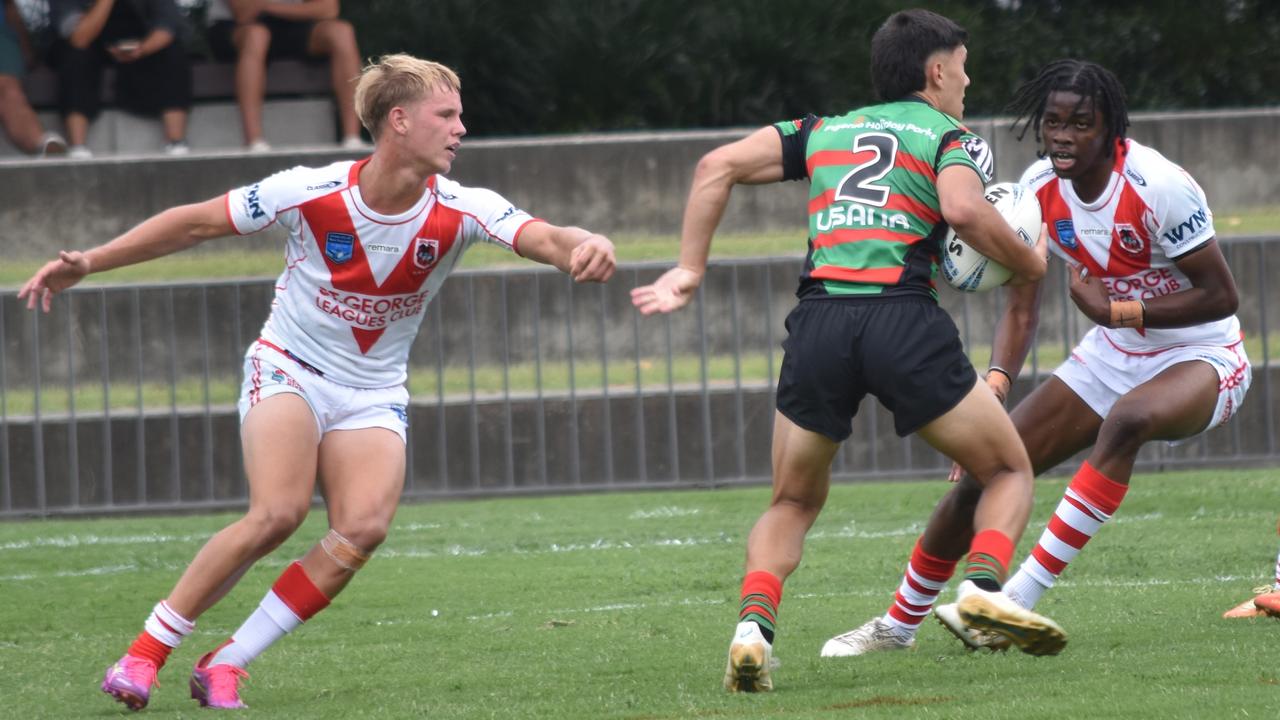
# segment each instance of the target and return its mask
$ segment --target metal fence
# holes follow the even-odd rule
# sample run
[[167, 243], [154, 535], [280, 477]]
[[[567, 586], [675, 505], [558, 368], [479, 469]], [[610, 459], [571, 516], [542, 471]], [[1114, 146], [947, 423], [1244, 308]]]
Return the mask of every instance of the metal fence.
[[[793, 307], [799, 258], [714, 262], [695, 305], [676, 315], [644, 318], [630, 308], [628, 290], [657, 276], [666, 266], [626, 265], [609, 285], [575, 285], [559, 273], [541, 268], [457, 272], [431, 305], [410, 357], [411, 406], [406, 497], [566, 492], [609, 489], [704, 486], [768, 480], [774, 386], [786, 313]], [[235, 406], [244, 350], [255, 339], [270, 307], [271, 280], [75, 288], [57, 299], [49, 316], [24, 310], [12, 290], [0, 294], [0, 517], [233, 507], [246, 502]], [[1275, 238], [1226, 239], [1223, 246], [1241, 290], [1240, 316], [1255, 367], [1254, 385], [1239, 417], [1228, 426], [1176, 447], [1154, 442], [1142, 451], [1139, 468], [1277, 462], [1273, 362], [1280, 345], [1274, 308], [1280, 292], [1268, 277], [1267, 258]], [[921, 441], [894, 435], [888, 413], [868, 399], [835, 463], [839, 479], [939, 476], [950, 464]], [[1066, 297], [1065, 271], [1055, 262], [1045, 293], [1038, 338], [1014, 400], [1064, 358], [1089, 325]], [[967, 295], [943, 291], [943, 303], [955, 318], [976, 365], [985, 366], [1002, 293]]]

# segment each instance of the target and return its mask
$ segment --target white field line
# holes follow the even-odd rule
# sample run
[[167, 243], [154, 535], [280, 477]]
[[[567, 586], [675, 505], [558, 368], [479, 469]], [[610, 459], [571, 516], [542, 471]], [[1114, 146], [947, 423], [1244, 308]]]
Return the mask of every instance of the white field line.
[[[116, 536], [92, 534], [37, 537], [0, 543], [0, 552], [50, 548], [67, 548], [101, 546], [146, 545], [205, 542], [213, 532], [176, 535], [155, 533]], [[527, 550], [512, 548], [505, 551], [517, 554], [547, 552], [557, 553], [584, 550], [628, 549], [658, 546], [693, 546], [719, 543], [726, 540], [724, 535], [713, 538], [676, 538], [638, 543], [600, 539], [590, 543], [552, 543], [542, 550]], [[853, 522], [839, 529], [813, 531], [808, 534], [808, 540], [841, 539], [875, 539], [916, 535], [923, 531], [923, 522], [915, 522], [902, 527], [875, 531], [859, 530]], [[663, 519], [700, 515], [702, 509], [668, 506], [645, 510], [637, 510], [628, 517], [633, 520]], [[470, 527], [471, 523], [449, 524], [429, 522], [394, 525], [390, 533], [392, 540], [405, 533], [437, 531], [447, 527], [462, 529]], [[458, 556], [486, 555], [489, 551], [481, 549], [469, 549], [454, 545], [441, 552], [417, 550], [399, 551], [403, 557]], [[1116, 525], [1164, 519], [1163, 513], [1154, 512], [1138, 515], [1122, 515], [1108, 521]], [[1231, 512], [1231, 519], [1241, 519], [1255, 517], [1274, 518], [1273, 511]], [[1028, 526], [1028, 532], [1041, 533], [1043, 525]], [[396, 551], [384, 549], [379, 555], [388, 555]], [[541, 520], [536, 513], [525, 519]], [[1192, 515], [1193, 520], [1205, 519], [1203, 515]]]
[[[606, 612], [644, 611], [681, 606], [714, 606], [730, 604], [731, 598], [687, 598], [665, 601], [621, 603], [596, 606], [552, 609], [538, 608], [523, 608], [519, 610], [501, 610], [493, 612], [465, 616], [471, 622], [514, 617], [517, 613], [545, 615], [551, 617]], [[1256, 577], [1220, 575], [1211, 577], [1176, 580], [1153, 579], [1119, 580], [1104, 578], [1079, 582], [1059, 582], [1056, 587], [1069, 588], [1117, 588], [1136, 589], [1173, 586], [1205, 586], [1257, 581]], [[885, 599], [886, 605], [891, 602], [896, 585], [886, 583], [885, 587], [835, 592], [789, 594], [790, 599], [823, 599], [857, 597], [881, 597]], [[405, 623], [426, 622], [412, 619], [398, 622]]]
[[211, 532], [202, 534], [178, 535], [147, 534], [143, 535], [113, 536], [104, 536], [92, 534], [32, 538], [0, 544], [0, 551], [17, 550], [26, 550], [36, 548], [68, 548], [103, 545], [143, 545], [185, 542], [201, 542], [210, 538]]
[[[179, 535], [149, 534], [114, 536], [92, 534], [37, 537], [0, 543], [0, 551], [18, 551], [43, 548], [69, 548], [99, 546], [147, 545], [203, 542], [212, 536], [212, 532]], [[648, 545], [664, 546], [701, 545], [720, 542], [721, 538], [674, 538], [648, 543], [632, 543], [624, 541], [597, 540], [591, 543], [549, 544], [545, 552], [557, 552], [642, 547]], [[923, 529], [923, 523], [913, 523], [903, 527], [878, 531], [857, 530], [853, 525], [836, 530], [813, 531], [808, 536], [809, 540], [828, 539], [874, 539], [919, 534]], [[630, 519], [673, 518], [700, 514], [700, 510], [670, 507], [632, 513]], [[393, 539], [399, 534], [439, 530], [446, 526], [439, 523], [410, 523], [393, 527], [390, 533]], [[1135, 516], [1120, 516], [1109, 521], [1120, 524], [1162, 519], [1163, 515], [1159, 512]], [[481, 555], [484, 551], [466, 550], [458, 546], [453, 546], [441, 555]], [[1271, 518], [1273, 513], [1257, 513]], [[512, 552], [538, 552], [513, 549]]]
[[700, 514], [701, 510], [697, 508], [684, 508], [672, 506], [665, 506], [646, 510], [636, 510], [627, 518], [632, 520], [653, 519], [662, 519], [691, 516]]
[[[507, 547], [503, 548], [488, 548], [453, 545], [440, 549], [394, 547], [394, 535], [400, 531], [427, 531], [439, 529], [440, 525], [433, 523], [414, 523], [392, 528], [393, 546], [378, 550], [377, 557], [384, 559], [416, 559], [446, 557], [475, 557], [509, 555], [535, 555], [614, 550], [641, 550], [649, 548], [694, 547], [743, 543], [743, 538], [722, 534], [712, 537], [663, 538], [640, 542], [600, 539], [583, 543], [552, 543], [536, 548]], [[118, 536], [88, 534], [36, 538], [0, 544], [0, 551], [17, 551], [47, 548], [66, 548], [92, 546], [152, 545], [179, 542], [187, 543], [204, 542], [210, 534], [170, 535], [155, 534]], [[79, 569], [0, 575], [0, 582], [22, 582], [46, 579], [109, 575], [140, 570], [136, 564], [122, 565], [117, 564]], [[921, 523], [913, 523], [902, 527], [876, 531], [857, 530], [852, 524], [839, 529], [810, 532], [809, 540], [875, 539], [918, 535], [922, 530]], [[1112, 519], [1112, 523], [1125, 524], [1163, 519], [1163, 513], [1154, 512], [1140, 515], [1122, 516]], [[670, 517], [698, 513], [677, 508], [665, 508], [644, 517]], [[1274, 514], [1268, 511], [1255, 513], [1270, 518]], [[1042, 528], [1029, 528], [1028, 533], [1039, 533]], [[1158, 580], [1134, 582], [1150, 584], [1160, 584]], [[283, 566], [285, 560], [276, 562]]]
[[[127, 545], [146, 545], [176, 543], [203, 542], [210, 538], [214, 532], [178, 535], [151, 534], [114, 536], [92, 534], [39, 537], [0, 543], [0, 551], [26, 550], [36, 548], [68, 548], [94, 546]], [[393, 527], [392, 533], [430, 531], [442, 529], [445, 525], [438, 523], [408, 523], [403, 525]], [[467, 527], [464, 523], [453, 527]]]

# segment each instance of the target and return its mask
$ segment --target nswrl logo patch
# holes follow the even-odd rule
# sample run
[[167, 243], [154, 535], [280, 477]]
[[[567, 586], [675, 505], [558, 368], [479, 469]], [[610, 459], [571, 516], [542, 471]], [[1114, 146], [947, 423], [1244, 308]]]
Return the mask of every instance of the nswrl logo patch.
[[354, 242], [354, 236], [348, 233], [328, 232], [325, 239], [324, 254], [329, 260], [335, 263], [344, 263], [350, 260], [353, 254]]
[[1063, 219], [1056, 221], [1055, 226], [1059, 242], [1066, 248], [1070, 250], [1074, 250], [1078, 249], [1079, 245], [1072, 221], [1068, 219]]

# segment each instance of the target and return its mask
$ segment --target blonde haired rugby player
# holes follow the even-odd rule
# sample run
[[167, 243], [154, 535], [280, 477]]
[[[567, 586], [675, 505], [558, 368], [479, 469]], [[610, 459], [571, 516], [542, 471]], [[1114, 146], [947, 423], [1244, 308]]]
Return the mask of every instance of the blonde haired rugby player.
[[539, 221], [490, 190], [465, 187], [446, 178], [464, 134], [459, 77], [447, 67], [405, 55], [390, 55], [365, 67], [356, 90], [357, 110], [376, 143], [371, 157], [317, 168], [296, 167], [210, 200], [166, 210], [100, 247], [83, 252], [63, 251], [27, 282], [18, 295], [48, 310], [52, 296], [92, 273], [141, 262], [226, 235], [252, 233], [278, 222], [289, 231], [284, 269], [277, 282], [274, 305], [258, 339], [247, 349], [239, 408], [250, 499], [247, 514], [213, 536], [198, 553], [167, 597], [157, 603], [127, 653], [107, 670], [101, 689], [134, 710], [144, 707], [169, 652], [194, 630], [196, 619], [226, 594], [252, 564], [275, 549], [299, 527], [309, 510], [318, 477], [321, 482], [330, 528], [307, 553], [281, 573], [257, 608], [230, 638], [200, 659], [189, 681], [192, 697], [205, 707], [243, 708], [237, 688], [247, 665], [271, 644], [326, 607], [383, 542], [397, 506], [405, 476], [406, 368], [409, 349], [424, 316], [423, 310], [469, 245], [485, 241], [561, 270], [579, 281], [605, 282], [615, 270], [614, 248], [605, 236]]

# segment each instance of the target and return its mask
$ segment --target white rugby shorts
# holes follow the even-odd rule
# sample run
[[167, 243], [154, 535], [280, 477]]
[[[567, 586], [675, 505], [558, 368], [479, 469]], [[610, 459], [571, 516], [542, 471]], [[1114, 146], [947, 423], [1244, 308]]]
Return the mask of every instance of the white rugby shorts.
[[266, 398], [282, 393], [292, 393], [304, 398], [312, 411], [320, 436], [330, 431], [372, 428], [385, 428], [394, 432], [405, 442], [407, 437], [407, 411], [409, 395], [405, 385], [371, 389], [351, 387], [332, 382], [299, 358], [292, 358], [282, 349], [260, 339], [251, 345], [245, 355], [243, 380], [238, 406], [241, 424], [253, 407]]
[[1119, 398], [1173, 365], [1192, 360], [1203, 360], [1215, 369], [1220, 379], [1217, 400], [1212, 418], [1201, 433], [1224, 424], [1237, 412], [1251, 383], [1251, 367], [1242, 340], [1228, 346], [1198, 345], [1177, 346], [1145, 353], [1134, 353], [1120, 349], [1107, 338], [1102, 328], [1093, 327], [1071, 353], [1070, 358], [1055, 370], [1054, 374], [1078, 395], [1101, 417], [1105, 418]]

